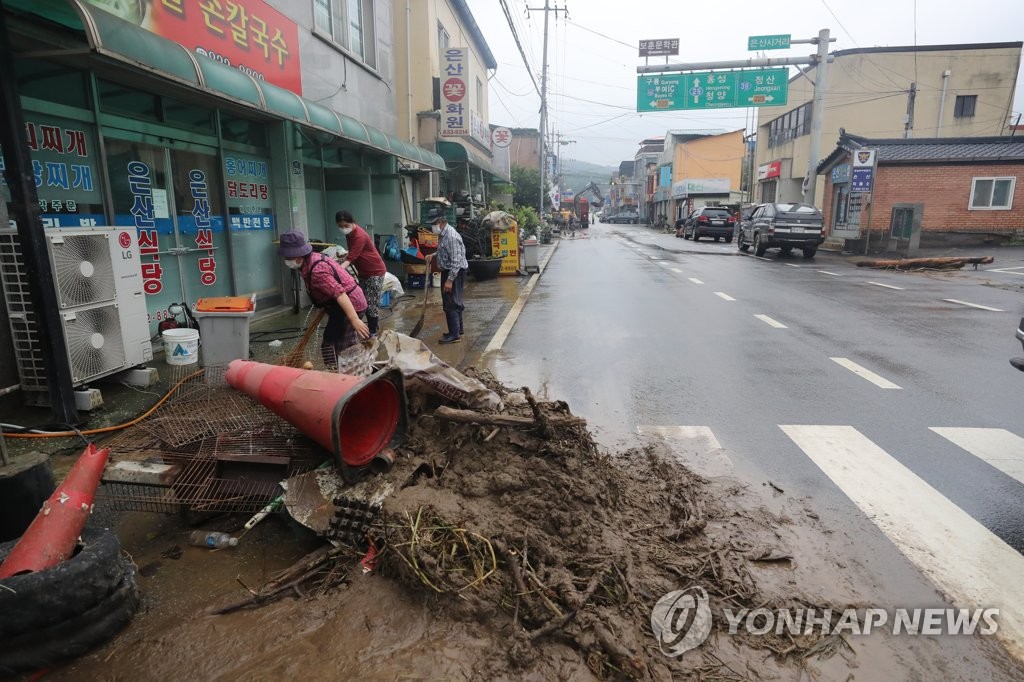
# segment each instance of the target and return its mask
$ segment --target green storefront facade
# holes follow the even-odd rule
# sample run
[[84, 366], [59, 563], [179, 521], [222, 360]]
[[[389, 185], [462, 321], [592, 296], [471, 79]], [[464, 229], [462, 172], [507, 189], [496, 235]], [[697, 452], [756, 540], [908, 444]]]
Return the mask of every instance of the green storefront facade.
[[79, 0], [20, 0], [3, 4], [15, 57], [15, 70], [44, 228], [108, 225], [133, 226], [139, 235], [142, 272], [152, 334], [172, 303], [192, 304], [201, 297], [256, 294], [260, 308], [285, 302], [284, 273], [273, 246], [279, 232], [297, 227], [316, 240], [336, 242], [341, 238], [332, 220], [336, 209], [347, 208], [376, 235], [396, 234], [403, 222], [400, 165], [425, 173], [446, 169], [442, 158], [338, 111], [209, 58]]

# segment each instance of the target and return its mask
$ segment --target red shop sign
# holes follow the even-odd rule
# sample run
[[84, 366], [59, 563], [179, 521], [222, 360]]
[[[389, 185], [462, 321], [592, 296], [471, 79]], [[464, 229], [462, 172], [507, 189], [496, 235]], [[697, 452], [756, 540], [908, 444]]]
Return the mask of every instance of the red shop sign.
[[[148, 11], [141, 20], [141, 27], [180, 44], [186, 48], [249, 74], [258, 80], [263, 80], [301, 95], [298, 31], [295, 23], [261, 0], [152, 0], [148, 5]], [[92, 5], [105, 9], [105, 3], [89, 0]]]
[[779, 177], [781, 174], [781, 160], [778, 160], [768, 163], [767, 174], [766, 172], [765, 178], [770, 178]]

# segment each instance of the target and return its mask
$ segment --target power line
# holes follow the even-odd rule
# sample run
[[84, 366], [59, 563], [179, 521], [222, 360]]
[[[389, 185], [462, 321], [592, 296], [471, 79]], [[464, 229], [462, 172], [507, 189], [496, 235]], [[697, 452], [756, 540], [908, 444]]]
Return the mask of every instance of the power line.
[[636, 49], [637, 45], [632, 45], [607, 35], [581, 25], [568, 19], [567, 22], [578, 28], [598, 36], [627, 47], [631, 49]]
[[512, 34], [529, 76], [534, 85], [536, 92], [540, 95], [540, 89], [530, 67], [530, 65], [515, 27], [512, 16], [509, 10], [506, 0], [499, 0], [500, 3], [509, 25], [510, 30]]

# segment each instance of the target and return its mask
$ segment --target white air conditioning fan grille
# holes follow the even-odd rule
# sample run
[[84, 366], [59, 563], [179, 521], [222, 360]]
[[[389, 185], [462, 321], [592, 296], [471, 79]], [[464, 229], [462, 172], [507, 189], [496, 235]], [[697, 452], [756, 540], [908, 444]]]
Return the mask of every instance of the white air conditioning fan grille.
[[83, 310], [65, 316], [65, 335], [69, 353], [73, 378], [75, 382], [83, 382], [97, 376], [124, 366], [125, 356], [118, 305], [113, 304], [95, 308]]
[[107, 235], [103, 234], [66, 236], [52, 243], [54, 270], [61, 307], [66, 308], [112, 300], [116, 297], [115, 283]]

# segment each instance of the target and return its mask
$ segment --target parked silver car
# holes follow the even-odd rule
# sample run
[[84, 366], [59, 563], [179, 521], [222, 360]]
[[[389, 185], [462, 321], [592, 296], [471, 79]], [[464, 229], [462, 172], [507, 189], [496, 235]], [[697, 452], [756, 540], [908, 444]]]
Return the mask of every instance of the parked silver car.
[[814, 257], [818, 247], [824, 241], [822, 213], [815, 207], [807, 204], [788, 202], [762, 204], [755, 209], [748, 220], [742, 220], [737, 231], [737, 246], [742, 251], [747, 251], [753, 244], [755, 256], [763, 256], [768, 248], [779, 248], [781, 253], [788, 254], [794, 247], [801, 249], [805, 260]]

